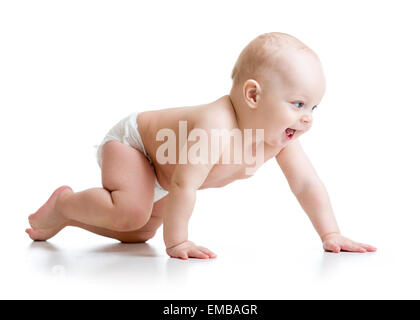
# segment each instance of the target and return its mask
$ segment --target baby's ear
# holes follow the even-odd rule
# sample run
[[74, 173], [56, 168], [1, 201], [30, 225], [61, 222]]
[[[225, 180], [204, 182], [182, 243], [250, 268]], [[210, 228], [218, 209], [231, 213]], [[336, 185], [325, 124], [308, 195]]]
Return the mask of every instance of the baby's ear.
[[245, 101], [249, 106], [250, 107], [256, 109], [260, 98], [261, 89], [260, 86], [258, 82], [252, 79], [248, 79], [244, 84], [243, 88], [243, 92], [245, 100]]

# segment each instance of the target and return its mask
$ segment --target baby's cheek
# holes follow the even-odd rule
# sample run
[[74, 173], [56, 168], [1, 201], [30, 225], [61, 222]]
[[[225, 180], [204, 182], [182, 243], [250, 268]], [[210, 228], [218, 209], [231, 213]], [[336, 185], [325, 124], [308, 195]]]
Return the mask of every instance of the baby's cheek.
[[295, 111], [289, 110], [286, 111], [283, 117], [285, 122], [286, 122], [290, 125], [291, 124], [295, 124], [299, 119], [299, 118]]

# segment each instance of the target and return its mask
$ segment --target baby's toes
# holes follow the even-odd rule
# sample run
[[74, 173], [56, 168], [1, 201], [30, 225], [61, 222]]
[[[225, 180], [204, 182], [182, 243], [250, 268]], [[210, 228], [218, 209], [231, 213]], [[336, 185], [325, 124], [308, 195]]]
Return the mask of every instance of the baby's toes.
[[24, 231], [29, 235], [32, 240], [37, 241], [44, 241], [49, 239], [58, 233], [62, 228], [63, 227], [56, 227], [58, 228], [44, 229], [39, 229], [29, 228]]
[[29, 228], [24, 231], [29, 235], [29, 236], [32, 240], [37, 241], [41, 241], [45, 240], [45, 236], [42, 231], [43, 230], [38, 230], [30, 228]]
[[36, 217], [35, 213], [33, 213], [28, 216], [28, 221], [32, 228], [33, 226], [33, 224]]

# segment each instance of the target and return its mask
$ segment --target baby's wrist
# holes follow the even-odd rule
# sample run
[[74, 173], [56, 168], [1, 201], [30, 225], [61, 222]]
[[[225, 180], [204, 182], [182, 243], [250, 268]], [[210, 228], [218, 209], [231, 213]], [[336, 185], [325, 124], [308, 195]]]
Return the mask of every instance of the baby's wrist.
[[325, 241], [325, 240], [328, 236], [335, 235], [340, 235], [340, 232], [338, 231], [334, 231], [332, 232], [325, 233], [319, 237], [322, 239], [320, 240], [324, 241]]
[[188, 240], [184, 240], [184, 241], [173, 243], [167, 244], [166, 246], [166, 250], [169, 250], [174, 248], [178, 246], [187, 242], [189, 242]]

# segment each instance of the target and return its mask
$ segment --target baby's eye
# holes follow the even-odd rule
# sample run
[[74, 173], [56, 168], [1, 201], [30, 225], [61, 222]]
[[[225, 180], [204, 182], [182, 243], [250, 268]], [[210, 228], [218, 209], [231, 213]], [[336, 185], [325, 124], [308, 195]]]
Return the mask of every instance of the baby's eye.
[[304, 106], [304, 103], [300, 102], [293, 102], [293, 103], [296, 107], [300, 108]]
[[315, 105], [312, 109], [312, 111], [319, 106]]

